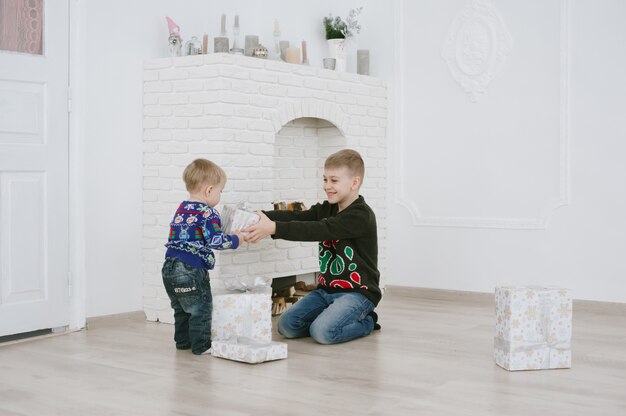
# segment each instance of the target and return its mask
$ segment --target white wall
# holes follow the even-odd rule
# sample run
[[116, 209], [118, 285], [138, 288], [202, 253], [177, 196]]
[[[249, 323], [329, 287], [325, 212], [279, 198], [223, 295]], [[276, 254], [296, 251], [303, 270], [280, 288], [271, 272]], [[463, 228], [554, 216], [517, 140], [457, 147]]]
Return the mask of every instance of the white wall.
[[[491, 1], [511, 36], [512, 48], [482, 96], [475, 103], [454, 79], [441, 53], [453, 21], [467, 4], [464, 0], [402, 2], [403, 76], [398, 104], [404, 108], [397, 125], [398, 136], [391, 144], [389, 161], [399, 167], [390, 176], [389, 240], [395, 243], [389, 250], [390, 282], [399, 285], [490, 292], [498, 285], [515, 284], [555, 285], [571, 288], [574, 298], [626, 302], [626, 238], [626, 194], [623, 190], [626, 173], [626, 122], [624, 110], [626, 59], [625, 2], [617, 0], [559, 2], [555, 0], [523, 2]], [[473, 43], [457, 39], [458, 53], [480, 59], [482, 40]], [[565, 45], [560, 45], [562, 6], [566, 7], [569, 36]], [[570, 62], [561, 67], [560, 50], [565, 51]], [[569, 86], [561, 84], [569, 78]]]
[[360, 19], [363, 28], [355, 43], [349, 46], [348, 71], [355, 72], [356, 48], [371, 49], [371, 75], [389, 79], [392, 73], [393, 41], [393, 9], [390, 4], [373, 0], [336, 2], [325, 0], [315, 2], [257, 1], [252, 0], [224, 2], [195, 0], [180, 2], [161, 0], [90, 0], [79, 2], [80, 33], [84, 34], [78, 55], [84, 76], [77, 88], [82, 106], [76, 113], [81, 117], [79, 134], [83, 138], [86, 194], [85, 209], [87, 214], [86, 281], [87, 316], [96, 316], [142, 309], [141, 233], [142, 227], [141, 205], [142, 161], [142, 63], [144, 59], [167, 56], [167, 32], [165, 16], [169, 15], [179, 24], [185, 41], [193, 35], [202, 36], [206, 31], [211, 38], [218, 34], [221, 13], [228, 15], [228, 31], [232, 33], [233, 15], [240, 14], [242, 45], [245, 34], [258, 34], [263, 45], [272, 47], [274, 19], [279, 19], [283, 39], [299, 44], [302, 39], [307, 40], [311, 65], [319, 67], [326, 50], [321, 19], [330, 12], [345, 18], [350, 8], [365, 6]]

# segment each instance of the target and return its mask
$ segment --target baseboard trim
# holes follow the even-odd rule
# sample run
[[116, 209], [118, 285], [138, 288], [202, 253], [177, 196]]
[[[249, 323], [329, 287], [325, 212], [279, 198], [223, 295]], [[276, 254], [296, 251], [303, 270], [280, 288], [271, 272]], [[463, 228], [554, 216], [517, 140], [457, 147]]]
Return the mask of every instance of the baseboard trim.
[[92, 317], [86, 318], [86, 329], [93, 329], [94, 326], [98, 326], [100, 324], [113, 322], [121, 320], [141, 320], [146, 321], [146, 316], [143, 310], [135, 311], [116, 314], [112, 314]]
[[[421, 299], [448, 301], [456, 301], [458, 300], [489, 303], [493, 304], [494, 300], [494, 293], [465, 291], [444, 289], [413, 287], [390, 285], [385, 286], [385, 295], [400, 296]], [[621, 303], [587, 300], [577, 299], [573, 299], [573, 307], [574, 311], [596, 313], [600, 314], [604, 313], [613, 314], [626, 314], [626, 303]]]

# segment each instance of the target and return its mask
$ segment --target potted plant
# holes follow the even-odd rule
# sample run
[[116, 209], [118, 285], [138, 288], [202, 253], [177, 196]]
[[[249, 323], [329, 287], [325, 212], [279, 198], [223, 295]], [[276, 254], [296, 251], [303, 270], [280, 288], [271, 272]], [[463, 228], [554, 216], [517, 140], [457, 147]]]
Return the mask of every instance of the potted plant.
[[345, 53], [345, 42], [360, 32], [361, 27], [358, 23], [357, 17], [362, 12], [362, 7], [350, 10], [348, 16], [345, 21], [338, 16], [334, 17], [330, 14], [322, 19], [325, 31], [325, 35], [329, 46], [329, 56], [336, 59], [336, 69], [339, 71], [345, 71], [346, 62]]

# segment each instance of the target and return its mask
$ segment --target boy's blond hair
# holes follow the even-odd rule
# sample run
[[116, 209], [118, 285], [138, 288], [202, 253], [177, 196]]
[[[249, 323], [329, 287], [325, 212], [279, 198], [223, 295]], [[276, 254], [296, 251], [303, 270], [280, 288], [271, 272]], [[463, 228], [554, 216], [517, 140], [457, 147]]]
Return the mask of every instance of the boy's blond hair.
[[203, 185], [217, 185], [226, 180], [226, 175], [222, 168], [216, 164], [206, 159], [196, 159], [186, 167], [183, 173], [183, 179], [185, 183], [187, 191], [192, 193], [199, 191]]
[[328, 156], [324, 164], [324, 168], [337, 168], [346, 167], [350, 171], [352, 175], [360, 177], [360, 183], [362, 184], [364, 178], [365, 170], [363, 159], [357, 151], [350, 149], [344, 149]]

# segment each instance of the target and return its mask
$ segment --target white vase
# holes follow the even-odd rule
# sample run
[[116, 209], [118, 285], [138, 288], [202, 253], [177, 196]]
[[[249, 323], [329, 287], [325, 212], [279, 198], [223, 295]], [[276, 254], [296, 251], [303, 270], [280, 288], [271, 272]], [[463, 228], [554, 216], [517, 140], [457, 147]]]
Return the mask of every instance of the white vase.
[[346, 72], [346, 39], [328, 39], [329, 53], [329, 58], [336, 58], [336, 63], [335, 70], [342, 72]]

